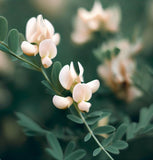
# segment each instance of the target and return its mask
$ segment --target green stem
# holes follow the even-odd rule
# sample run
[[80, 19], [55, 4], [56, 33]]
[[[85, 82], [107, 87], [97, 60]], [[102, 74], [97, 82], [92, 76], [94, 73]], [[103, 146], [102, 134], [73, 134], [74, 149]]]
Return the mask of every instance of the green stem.
[[56, 89], [48, 77], [46, 73], [42, 67], [41, 70], [41, 71], [43, 75], [52, 88], [56, 93], [57, 94], [61, 96], [62, 94], [58, 91]]
[[84, 123], [89, 132], [95, 141], [101, 149], [102, 150], [104, 151], [111, 160], [114, 160], [111, 156], [105, 149], [101, 144], [94, 134], [92, 130], [86, 121], [80, 110], [78, 108], [75, 103], [73, 103], [75, 107], [75, 108], [77, 111], [80, 117]]

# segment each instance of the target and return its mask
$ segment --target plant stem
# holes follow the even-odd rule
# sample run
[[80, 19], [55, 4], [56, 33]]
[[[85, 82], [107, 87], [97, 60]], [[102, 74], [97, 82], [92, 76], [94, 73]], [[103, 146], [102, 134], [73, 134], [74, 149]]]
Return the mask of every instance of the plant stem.
[[75, 103], [73, 103], [75, 107], [75, 108], [77, 111], [80, 117], [84, 123], [89, 132], [95, 141], [101, 149], [102, 150], [104, 151], [111, 160], [114, 160], [111, 156], [105, 149], [101, 144], [94, 134], [92, 130], [86, 121], [80, 110], [78, 108]]
[[56, 89], [48, 77], [46, 73], [42, 67], [41, 70], [41, 71], [43, 75], [52, 88], [56, 93], [57, 94], [61, 96], [62, 94], [58, 91]]

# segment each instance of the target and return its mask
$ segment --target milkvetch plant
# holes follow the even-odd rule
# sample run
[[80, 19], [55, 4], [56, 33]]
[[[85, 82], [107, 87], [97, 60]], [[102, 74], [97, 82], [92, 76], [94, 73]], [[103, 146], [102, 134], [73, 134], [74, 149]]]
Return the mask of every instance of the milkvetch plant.
[[[5, 53], [11, 56], [14, 61], [20, 60], [21, 64], [25, 67], [36, 71], [42, 74], [44, 78], [42, 83], [51, 95], [51, 99], [55, 107], [59, 109], [67, 109], [61, 112], [66, 114], [67, 119], [76, 123], [76, 127], [83, 129], [84, 125], [88, 133], [77, 135], [81, 132], [76, 133], [77, 138], [72, 139], [76, 142], [71, 141], [67, 144], [65, 150], [63, 151], [65, 145], [61, 145], [62, 138], [58, 136], [55, 131], [43, 128], [27, 116], [21, 113], [15, 113], [18, 119], [18, 123], [23, 129], [26, 135], [31, 136], [45, 136], [49, 146], [44, 150], [56, 160], [73, 160], [86, 159], [86, 151], [83, 149], [77, 149], [81, 146], [75, 146], [80, 138], [84, 137], [84, 142], [88, 142], [89, 140], [93, 139], [95, 143], [92, 153], [93, 156], [99, 156], [102, 151], [107, 158], [112, 160], [114, 159], [112, 154], [119, 154], [121, 150], [128, 148], [128, 142], [134, 139], [152, 135], [153, 123], [152, 125], [153, 112], [153, 108], [151, 104], [150, 107], [141, 109], [138, 122], [132, 122], [127, 113], [121, 113], [121, 116], [111, 114], [111, 112], [101, 109], [103, 108], [97, 110], [96, 106], [98, 103], [94, 104], [94, 101], [99, 100], [105, 94], [104, 85], [97, 79], [87, 82], [84, 80], [84, 76], [87, 72], [83, 67], [83, 63], [78, 62], [78, 67], [79, 71], [77, 74], [77, 70], [74, 66], [75, 62], [62, 66], [61, 62], [53, 60], [59, 52], [57, 46], [60, 41], [60, 35], [55, 33], [54, 26], [47, 19], [43, 19], [42, 14], [35, 17], [30, 18], [26, 26], [26, 39], [18, 30], [13, 29], [8, 32], [8, 22], [4, 17], [0, 17], [0, 50]], [[95, 55], [101, 62], [98, 72], [107, 85], [111, 88], [118, 97], [127, 101], [131, 101], [142, 94], [144, 92], [134, 84], [134, 80], [132, 78], [136, 69], [136, 65], [133, 56], [141, 50], [142, 48], [141, 44], [132, 45], [128, 41], [124, 40], [112, 42], [112, 39], [111, 41], [103, 43], [101, 47], [95, 51]], [[103, 9], [100, 2], [96, 1], [91, 11], [87, 11], [83, 8], [79, 9], [74, 31], [72, 34], [72, 39], [77, 43], [82, 44], [89, 41], [95, 32], [99, 31], [100, 33], [109, 32], [113, 33], [118, 32], [120, 20], [120, 11], [116, 8]], [[111, 95], [108, 100], [106, 101], [111, 101]], [[113, 115], [115, 120], [110, 119]], [[71, 140], [71, 137], [67, 137]]]

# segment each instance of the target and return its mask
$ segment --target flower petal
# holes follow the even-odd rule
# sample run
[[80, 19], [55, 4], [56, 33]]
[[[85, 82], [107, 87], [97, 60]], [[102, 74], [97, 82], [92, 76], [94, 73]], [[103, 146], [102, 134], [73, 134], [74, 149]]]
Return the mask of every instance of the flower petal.
[[82, 65], [81, 66], [80, 62], [78, 62], [79, 70], [80, 71], [79, 76], [81, 82], [85, 81], [84, 80], [83, 77], [84, 69]]
[[72, 61], [70, 64], [70, 71], [73, 81], [78, 78], [76, 77], [78, 76], [74, 68], [74, 65]]
[[52, 38], [53, 35], [55, 31], [54, 32], [54, 28], [52, 24], [46, 19], [44, 19], [44, 22], [47, 28], [47, 37], [48, 39]]
[[60, 34], [57, 33], [53, 35], [52, 39], [55, 44], [58, 45], [60, 41]]
[[74, 100], [70, 97], [63, 97], [55, 95], [53, 98], [53, 104], [59, 109], [64, 109], [68, 108], [72, 105], [73, 101]]
[[91, 103], [83, 101], [79, 103], [78, 106], [79, 110], [89, 112], [90, 106], [91, 108]]
[[47, 56], [51, 59], [55, 57], [57, 54], [57, 49], [55, 45], [51, 39], [48, 39], [44, 40], [40, 43], [39, 48], [39, 53], [41, 57], [46, 57]]
[[45, 68], [49, 68], [51, 66], [52, 62], [50, 58], [46, 56], [47, 57], [43, 57], [41, 60], [44, 67]]
[[65, 65], [61, 70], [59, 74], [59, 80], [61, 84], [63, 87], [64, 88], [68, 90], [70, 89], [73, 82], [73, 79], [70, 72], [70, 68], [69, 65]]
[[91, 98], [92, 94], [92, 92], [90, 88], [89, 89], [88, 85], [79, 83], [76, 85], [75, 86], [73, 90], [73, 97], [74, 101], [79, 103], [79, 102], [83, 101], [87, 101]]
[[33, 17], [29, 19], [26, 26], [26, 37], [27, 41], [32, 43], [33, 41], [32, 36], [35, 32], [36, 28], [36, 19], [37, 18]]
[[100, 84], [99, 80], [94, 80], [92, 81], [87, 83], [88, 87], [92, 90], [92, 93], [95, 93], [98, 89], [100, 85]]
[[37, 54], [38, 52], [38, 46], [36, 45], [34, 45], [26, 41], [23, 41], [21, 45], [21, 50], [22, 48], [23, 53], [29, 56], [33, 56]]

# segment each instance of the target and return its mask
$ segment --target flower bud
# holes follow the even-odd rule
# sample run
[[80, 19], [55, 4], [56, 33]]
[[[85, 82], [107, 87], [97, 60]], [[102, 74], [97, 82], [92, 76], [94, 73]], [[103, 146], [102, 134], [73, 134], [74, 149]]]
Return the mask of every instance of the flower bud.
[[21, 50], [22, 48], [23, 53], [29, 56], [33, 56], [37, 55], [38, 51], [38, 46], [36, 45], [34, 45], [26, 41], [23, 41], [21, 45]]
[[90, 106], [91, 108], [91, 103], [83, 101], [79, 103], [78, 106], [78, 107], [80, 111], [84, 111], [89, 112]]
[[73, 101], [74, 100], [70, 97], [63, 97], [55, 95], [53, 98], [53, 104], [59, 109], [64, 109], [68, 108], [72, 105]]

